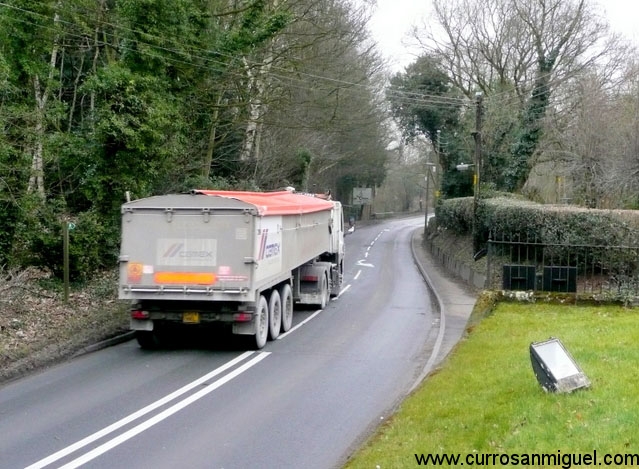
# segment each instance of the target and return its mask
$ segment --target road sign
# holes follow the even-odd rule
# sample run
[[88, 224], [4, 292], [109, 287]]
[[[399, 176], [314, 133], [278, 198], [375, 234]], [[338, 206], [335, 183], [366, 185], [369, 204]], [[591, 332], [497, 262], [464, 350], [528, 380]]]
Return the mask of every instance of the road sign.
[[353, 188], [353, 205], [370, 205], [372, 202], [372, 188]]

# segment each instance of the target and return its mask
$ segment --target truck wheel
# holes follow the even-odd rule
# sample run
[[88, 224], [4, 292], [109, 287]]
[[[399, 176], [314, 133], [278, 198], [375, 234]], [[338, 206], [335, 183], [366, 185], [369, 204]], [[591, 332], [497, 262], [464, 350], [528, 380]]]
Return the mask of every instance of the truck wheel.
[[160, 348], [162, 345], [161, 339], [158, 334], [154, 331], [135, 331], [135, 337], [139, 345], [143, 349], [152, 350]]
[[320, 309], [325, 309], [330, 299], [330, 292], [328, 286], [328, 282], [327, 278], [325, 274], [323, 274], [322, 277], [321, 291], [320, 292], [321, 298]]
[[264, 296], [260, 295], [257, 309], [255, 317], [255, 345], [257, 349], [263, 348], [267, 342], [269, 326], [269, 309], [268, 304]]
[[282, 332], [286, 332], [290, 330], [292, 326], [293, 318], [293, 312], [294, 306], [292, 292], [291, 288], [289, 284], [284, 284], [280, 289], [280, 300], [282, 308], [282, 313], [281, 328]]
[[275, 289], [273, 289], [270, 295], [269, 302], [269, 340], [275, 340], [279, 335], [281, 327], [282, 312], [282, 308], [280, 296], [279, 292]]

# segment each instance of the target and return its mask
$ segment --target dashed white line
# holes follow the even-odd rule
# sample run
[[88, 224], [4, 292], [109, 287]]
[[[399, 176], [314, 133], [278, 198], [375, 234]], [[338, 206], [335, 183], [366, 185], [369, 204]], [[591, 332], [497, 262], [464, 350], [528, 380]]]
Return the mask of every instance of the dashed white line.
[[360, 270], [358, 270], [358, 271], [354, 277], [354, 280], [357, 280], [359, 277], [362, 271]]

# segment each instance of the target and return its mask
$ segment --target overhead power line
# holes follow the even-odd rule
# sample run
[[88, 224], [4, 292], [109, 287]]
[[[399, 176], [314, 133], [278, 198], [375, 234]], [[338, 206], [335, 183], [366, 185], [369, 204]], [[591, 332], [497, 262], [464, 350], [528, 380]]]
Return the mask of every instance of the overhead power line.
[[[212, 65], [221, 65], [229, 75], [246, 78], [243, 73], [228, 70], [228, 63], [208, 56], [195, 54], [208, 54], [234, 60], [238, 58], [218, 51], [201, 49], [174, 40], [170, 41], [181, 48], [171, 48], [147, 42], [137, 39], [137, 43], [159, 51], [180, 55], [188, 54], [192, 59], [169, 57], [162, 55], [158, 55], [146, 50], [137, 50], [122, 44], [115, 45], [98, 39], [89, 38], [98, 45], [112, 47], [122, 50], [133, 52], [170, 63], [185, 65], [209, 71], [217, 71], [221, 69], [209, 67]], [[283, 81], [298, 82], [306, 89], [313, 89], [300, 77], [311, 78], [329, 84], [364, 90], [375, 93], [379, 92], [379, 88], [374, 86], [297, 70], [293, 70], [280, 66], [269, 64], [270, 70], [269, 75]], [[415, 92], [405, 92], [397, 90], [392, 90], [388, 93], [404, 98], [406, 103], [421, 104], [446, 105], [468, 105], [471, 101], [458, 98], [452, 98]], [[96, 19], [84, 17], [87, 21], [111, 27], [111, 28], [152, 38], [162, 41], [166, 39], [138, 30]], [[45, 15], [26, 9], [0, 2], [0, 6], [45, 19], [52, 19]], [[13, 20], [51, 31], [55, 31], [54, 26], [47, 26], [20, 18], [10, 18]], [[65, 31], [65, 35], [81, 39], [88, 38], [86, 34], [75, 32]], [[59, 18], [59, 23], [76, 28], [80, 28], [78, 24]], [[267, 64], [248, 61], [249, 65], [261, 67]], [[197, 58], [201, 63], [192, 60]]]

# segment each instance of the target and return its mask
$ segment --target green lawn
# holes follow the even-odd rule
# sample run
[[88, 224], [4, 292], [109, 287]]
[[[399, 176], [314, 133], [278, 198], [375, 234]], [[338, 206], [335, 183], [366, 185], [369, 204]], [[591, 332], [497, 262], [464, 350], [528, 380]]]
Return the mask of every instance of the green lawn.
[[[554, 454], [598, 452], [598, 464], [606, 453], [639, 453], [639, 317], [637, 310], [614, 306], [589, 307], [501, 302], [491, 315], [483, 319], [459, 345], [438, 371], [427, 378], [420, 388], [404, 402], [398, 412], [347, 464], [346, 468], [397, 468], [417, 466], [415, 454], [438, 453], [497, 453], [501, 454], [542, 453]], [[561, 340], [593, 383], [590, 389], [560, 395], [544, 393], [534, 376], [529, 357], [529, 343], [546, 339], [552, 336]]]

